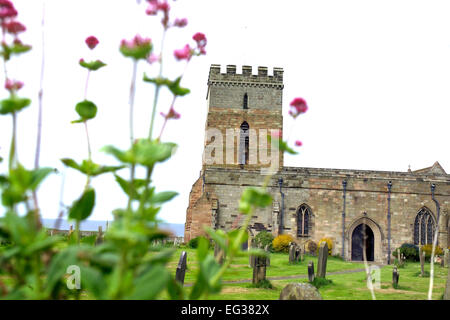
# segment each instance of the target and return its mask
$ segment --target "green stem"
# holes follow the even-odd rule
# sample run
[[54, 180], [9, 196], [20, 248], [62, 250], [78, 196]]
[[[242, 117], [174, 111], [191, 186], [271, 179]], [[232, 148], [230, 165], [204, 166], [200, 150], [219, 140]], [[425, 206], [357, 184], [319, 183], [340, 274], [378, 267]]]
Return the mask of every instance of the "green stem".
[[76, 242], [79, 246], [80, 243], [80, 221], [78, 220], [76, 220], [75, 228], [75, 232]]
[[17, 119], [16, 114], [14, 111], [12, 114], [12, 137], [10, 149], [9, 160], [9, 169], [10, 171], [13, 167], [14, 163], [16, 159], [16, 133]]
[[[154, 123], [158, 98], [159, 97], [160, 85], [156, 83], [155, 93], [153, 103], [151, 119], [148, 138], [151, 140], [152, 138]], [[160, 66], [159, 71], [158, 78], [161, 78], [163, 71], [163, 54], [164, 42], [167, 29], [165, 28], [164, 28], [161, 41], [160, 60]]]
[[130, 107], [129, 120], [130, 140], [131, 146], [133, 145], [134, 137], [134, 124], [133, 120], [134, 112], [134, 103], [136, 82], [137, 64], [138, 60], [134, 60], [133, 63], [133, 67], [132, 78], [130, 88], [129, 103]]

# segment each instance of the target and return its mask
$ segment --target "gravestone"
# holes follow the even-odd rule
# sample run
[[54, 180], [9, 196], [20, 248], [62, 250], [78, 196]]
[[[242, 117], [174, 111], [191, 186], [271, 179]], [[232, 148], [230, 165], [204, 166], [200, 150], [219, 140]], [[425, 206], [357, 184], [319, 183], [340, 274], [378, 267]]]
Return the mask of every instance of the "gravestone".
[[216, 243], [214, 249], [214, 256], [216, 260], [219, 264], [222, 264], [225, 258], [225, 253], [223, 249]]
[[99, 226], [98, 229], [98, 234], [96, 239], [95, 244], [98, 245], [102, 243], [103, 243], [103, 237], [102, 226]]
[[293, 242], [291, 242], [289, 246], [289, 263], [291, 264], [295, 262], [295, 247]]
[[314, 265], [313, 261], [309, 261], [308, 266], [308, 280], [309, 282], [313, 282], [315, 277], [314, 274]]
[[321, 278], [325, 278], [326, 274], [326, 270], [328, 254], [328, 246], [326, 242], [322, 242], [319, 249], [318, 263], [317, 270], [317, 277]]
[[398, 287], [399, 277], [399, 272], [397, 266], [394, 266], [393, 271], [393, 287], [396, 289]]
[[182, 285], [184, 285], [185, 276], [187, 264], [187, 255], [186, 251], [183, 251], [180, 256], [176, 271], [175, 280], [181, 284]]
[[253, 275], [252, 284], [256, 284], [266, 279], [266, 259], [267, 258], [263, 257], [256, 256], [254, 260]]
[[298, 261], [299, 263], [301, 250], [296, 244], [295, 246], [295, 257], [294, 261], [297, 263]]
[[291, 283], [282, 289], [280, 295], [279, 300], [323, 300], [317, 288], [308, 283]]
[[421, 276], [424, 277], [425, 275], [424, 267], [425, 263], [425, 253], [422, 249], [422, 246], [419, 246], [419, 254], [421, 269]]
[[304, 259], [305, 245], [303, 245], [303, 249], [301, 249], [301, 261], [305, 260]]

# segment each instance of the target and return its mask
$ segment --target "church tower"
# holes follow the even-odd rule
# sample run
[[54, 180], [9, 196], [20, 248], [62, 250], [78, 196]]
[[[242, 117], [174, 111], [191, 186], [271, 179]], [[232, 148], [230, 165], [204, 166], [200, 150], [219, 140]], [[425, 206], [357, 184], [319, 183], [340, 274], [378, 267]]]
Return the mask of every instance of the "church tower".
[[207, 102], [208, 112], [205, 130], [205, 144], [202, 171], [207, 167], [239, 168], [249, 170], [268, 167], [276, 161], [276, 167], [281, 170], [283, 163], [283, 153], [278, 151], [272, 155], [270, 141], [268, 141], [267, 136], [277, 131], [282, 134], [283, 123], [282, 112], [283, 68], [273, 68], [273, 75], [268, 75], [268, 67], [258, 67], [257, 74], [253, 74], [251, 66], [242, 66], [242, 74], [236, 74], [236, 65], [226, 65], [226, 73], [221, 73], [220, 66], [213, 64], [210, 68], [208, 80]]
[[[199, 179], [193, 184], [190, 194], [186, 217], [184, 242], [186, 242], [195, 237], [204, 234], [203, 226], [219, 228], [219, 197], [214, 188], [214, 183], [208, 185], [208, 171], [210, 179], [214, 179], [228, 181], [240, 176], [245, 172], [260, 176], [268, 168], [277, 172], [281, 170], [283, 165], [283, 153], [273, 147], [267, 136], [277, 132], [282, 138], [283, 121], [282, 112], [283, 68], [273, 68], [273, 74], [269, 76], [267, 67], [258, 67], [257, 74], [253, 74], [251, 66], [242, 66], [242, 73], [237, 74], [235, 65], [226, 65], [226, 73], [221, 73], [220, 65], [213, 64], [210, 68], [208, 80], [207, 101], [208, 111], [205, 128], [205, 138], [202, 168]], [[216, 172], [227, 172], [232, 176], [220, 177]], [[229, 210], [233, 210], [233, 220], [237, 214], [230, 204]], [[227, 220], [227, 225], [232, 222]], [[238, 204], [237, 198], [234, 204]]]

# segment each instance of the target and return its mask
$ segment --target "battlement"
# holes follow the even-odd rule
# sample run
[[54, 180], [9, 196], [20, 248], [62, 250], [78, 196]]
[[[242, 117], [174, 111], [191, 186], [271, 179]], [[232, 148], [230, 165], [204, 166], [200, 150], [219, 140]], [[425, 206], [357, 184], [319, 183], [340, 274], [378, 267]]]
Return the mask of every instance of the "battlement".
[[236, 73], [236, 65], [226, 65], [226, 73], [221, 73], [221, 66], [218, 64], [212, 64], [210, 68], [208, 83], [209, 85], [214, 84], [221, 83], [225, 83], [237, 85], [241, 84], [244, 85], [256, 85], [283, 86], [283, 72], [284, 72], [282, 68], [273, 68], [273, 75], [268, 75], [268, 67], [259, 66], [257, 69], [257, 74], [253, 74], [252, 66], [242, 66], [242, 73]]

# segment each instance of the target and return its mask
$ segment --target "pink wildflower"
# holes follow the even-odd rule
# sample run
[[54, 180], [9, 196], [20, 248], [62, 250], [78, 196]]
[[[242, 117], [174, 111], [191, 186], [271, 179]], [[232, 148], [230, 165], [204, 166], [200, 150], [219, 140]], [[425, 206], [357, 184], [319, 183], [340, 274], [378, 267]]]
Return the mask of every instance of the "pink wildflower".
[[171, 107], [168, 114], [167, 115], [161, 112], [160, 114], [167, 119], [178, 119], [182, 116], [180, 114], [173, 109], [173, 107]]
[[289, 116], [290, 114], [294, 119], [299, 115], [306, 112], [308, 109], [306, 102], [303, 98], [296, 98], [290, 103], [291, 109], [289, 112]]
[[181, 18], [183, 19], [176, 18], [174, 22], [174, 26], [179, 27], [184, 27], [188, 24], [188, 20], [185, 18]]
[[152, 64], [156, 62], [160, 61], [160, 55], [152, 54], [147, 58], [147, 62], [150, 64]]
[[148, 45], [151, 43], [151, 39], [147, 38], [143, 38], [139, 35], [137, 35], [131, 40], [127, 40], [123, 39], [121, 42], [121, 46], [122, 46], [126, 47], [130, 49], [134, 49], [139, 47]]
[[17, 21], [11, 21], [9, 22], [4, 22], [2, 25], [5, 31], [11, 34], [17, 35], [17, 34], [26, 30], [26, 27], [21, 23]]
[[175, 49], [174, 54], [177, 60], [182, 60], [184, 59], [188, 61], [191, 59], [192, 55], [192, 50], [188, 44], [187, 43], [183, 49], [176, 50]]
[[302, 142], [300, 140], [296, 140], [295, 142], [295, 146], [299, 146], [298, 147], [302, 146]]
[[95, 36], [88, 36], [90, 37], [86, 38], [85, 42], [87, 45], [91, 50], [95, 48], [98, 45], [99, 41]]
[[8, 91], [12, 92], [13, 91], [17, 91], [21, 89], [23, 87], [24, 83], [20, 81], [18, 81], [7, 79], [5, 83], [5, 87]]
[[8, 0], [0, 0], [0, 19], [11, 18], [16, 17], [18, 13], [14, 6], [12, 2]]

